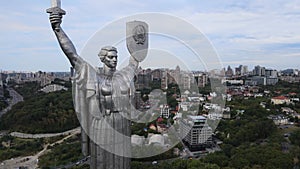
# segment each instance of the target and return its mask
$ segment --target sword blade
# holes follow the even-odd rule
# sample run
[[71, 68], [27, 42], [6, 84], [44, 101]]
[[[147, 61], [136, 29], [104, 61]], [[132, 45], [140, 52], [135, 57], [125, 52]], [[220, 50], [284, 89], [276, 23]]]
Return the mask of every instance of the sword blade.
[[51, 0], [51, 7], [57, 7], [61, 8], [61, 0]]

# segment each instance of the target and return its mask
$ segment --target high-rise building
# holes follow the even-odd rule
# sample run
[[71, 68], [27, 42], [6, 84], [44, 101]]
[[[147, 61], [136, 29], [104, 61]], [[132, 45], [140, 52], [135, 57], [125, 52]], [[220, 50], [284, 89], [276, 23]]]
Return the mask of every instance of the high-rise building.
[[135, 101], [134, 99], [135, 103], [135, 108], [139, 110], [141, 107], [142, 100], [141, 96], [141, 92], [140, 91], [136, 91], [135, 94]]
[[266, 72], [264, 71], [266, 71], [265, 67], [261, 67], [261, 76], [266, 76]]
[[294, 69], [285, 69], [287, 70], [282, 70], [281, 73], [283, 76], [292, 76], [296, 74], [296, 70]]
[[183, 73], [181, 77], [182, 77], [181, 82], [182, 80], [183, 89], [190, 89], [191, 88], [191, 84], [192, 80], [193, 77], [189, 76], [191, 75], [187, 73]]
[[278, 81], [277, 75], [277, 71], [272, 69], [267, 69], [258, 65], [254, 67], [252, 75], [254, 76], [252, 77], [247, 80], [246, 80], [245, 84], [250, 85], [275, 85]]
[[260, 85], [266, 85], [267, 83], [266, 79], [267, 79], [266, 77], [256, 76], [252, 76], [254, 77], [250, 77], [245, 81], [245, 85], [249, 85], [253, 86]]
[[276, 85], [278, 82], [278, 78], [276, 77], [269, 76], [271, 77], [267, 77], [266, 80], [266, 85]]
[[248, 66], [244, 65], [242, 66], [241, 75], [247, 75], [248, 73]]
[[268, 77], [277, 77], [277, 71], [272, 69], [266, 69], [265, 71], [265, 75]]
[[179, 66], [176, 66], [175, 70], [171, 70], [169, 71], [169, 75], [168, 80], [169, 80], [168, 82], [169, 84], [172, 83], [180, 85], [181, 83], [181, 71]]
[[206, 73], [200, 72], [195, 72], [193, 73], [194, 79], [195, 79], [197, 84], [198, 84], [198, 87], [205, 87], [206, 84], [208, 84], [208, 77]]
[[151, 72], [152, 77], [152, 81], [157, 80], [161, 80], [162, 76], [162, 71], [160, 69], [156, 69]]
[[257, 67], [256, 65], [253, 71], [253, 75], [256, 76], [266, 76], [265, 67], [262, 67], [258, 65]]
[[186, 117], [188, 118], [184, 118], [181, 120], [180, 127], [180, 134], [182, 139], [183, 137], [183, 142], [186, 144], [190, 151], [200, 151], [212, 146], [213, 143], [212, 138], [212, 129], [208, 125], [206, 122], [206, 118], [203, 116], [192, 116], [190, 115]]
[[228, 65], [227, 70], [225, 73], [225, 76], [228, 77], [232, 77], [233, 75], [233, 71], [231, 67], [229, 66]]
[[168, 89], [168, 70], [164, 70], [166, 71], [162, 71], [161, 84], [161, 89]]
[[151, 76], [151, 69], [150, 72], [147, 68], [147, 70], [143, 70], [141, 69], [138, 74], [137, 77], [137, 79], [135, 83], [135, 86], [137, 89], [150, 88]]
[[177, 84], [178, 84], [182, 83], [180, 81], [181, 70], [179, 66], [177, 64], [175, 71], [174, 78]]
[[260, 76], [261, 74], [261, 68], [258, 64], [258, 66], [255, 66], [253, 71], [253, 75], [256, 76]]
[[242, 68], [243, 66], [241, 64], [240, 66], [235, 68], [235, 75], [239, 76], [242, 75]]

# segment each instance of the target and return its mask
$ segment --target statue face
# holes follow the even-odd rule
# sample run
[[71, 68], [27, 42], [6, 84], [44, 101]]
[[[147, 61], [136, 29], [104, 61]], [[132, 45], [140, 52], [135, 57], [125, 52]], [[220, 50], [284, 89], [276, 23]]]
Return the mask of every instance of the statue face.
[[109, 51], [105, 57], [103, 61], [104, 64], [110, 68], [116, 68], [117, 64], [117, 57], [118, 57], [116, 52], [114, 51]]

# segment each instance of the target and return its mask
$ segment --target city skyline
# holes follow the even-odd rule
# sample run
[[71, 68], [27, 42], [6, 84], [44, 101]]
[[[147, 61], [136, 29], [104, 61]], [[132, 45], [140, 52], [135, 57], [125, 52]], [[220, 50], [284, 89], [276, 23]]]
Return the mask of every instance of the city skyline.
[[[259, 65], [274, 69], [281, 70], [290, 68], [299, 69], [300, 55], [299, 51], [300, 43], [300, 31], [296, 28], [300, 26], [300, 18], [299, 16], [300, 2], [295, 0], [287, 1], [278, 0], [274, 1], [267, 0], [263, 1], [245, 1], [241, 2], [236, 0], [207, 2], [166, 1], [162, 2], [145, 1], [141, 2], [134, 0], [125, 1], [115, 0], [108, 2], [101, 2], [94, 0], [88, 1], [73, 0], [75, 1], [62, 1], [62, 8], [66, 10], [68, 14], [64, 17], [63, 26], [67, 33], [73, 41], [79, 53], [91, 36], [104, 25], [125, 16], [143, 12], [150, 12], [165, 13], [176, 16], [185, 20], [193, 25], [203, 33], [213, 45], [217, 52], [224, 67], [228, 65], [235, 67], [241, 64], [250, 66], [249, 68]], [[70, 66], [69, 62], [60, 50], [50, 26], [45, 10], [50, 7], [50, 1], [34, 1], [30, 0], [26, 1], [16, 0], [17, 1], [5, 2], [1, 5], [1, 11], [0, 16], [2, 19], [1, 35], [0, 70], [33, 71], [68, 71]], [[191, 70], [201, 70], [196, 65], [190, 67]], [[125, 56], [119, 56], [121, 61]], [[188, 57], [179, 59], [189, 59], [189, 55]]]
[[[249, 65], [239, 65], [235, 66], [231, 65], [223, 65], [225, 66], [220, 69], [217, 70], [220, 71], [227, 71], [229, 67], [230, 68], [231, 68], [234, 74], [236, 74], [236, 69], [242, 67], [246, 67], [247, 72], [253, 72], [257, 66], [260, 67], [261, 67], [267, 70], [274, 70], [280, 72], [282, 71], [293, 70], [298, 72], [300, 69], [292, 67], [284, 69], [276, 69], [272, 67], [267, 67], [263, 65], [255, 65], [252, 67], [247, 66]], [[39, 72], [52, 73], [70, 73], [70, 69], [72, 68], [70, 65], [69, 70], [56, 71], [38, 70], [34, 71], [28, 70], [4, 70], [0, 69], [0, 73], [5, 73], [3, 74], [12, 73], [35, 73]], [[141, 67], [140, 66], [141, 70], [145, 70], [149, 69], [153, 71], [156, 70], [176, 70], [177, 67], [182, 68], [178, 65], [174, 65], [173, 67]], [[188, 70], [188, 72], [200, 72], [207, 73], [213, 71], [217, 71], [216, 70], [212, 69], [214, 70]], [[187, 71], [183, 69], [181, 69], [184, 71]], [[98, 67], [101, 68], [101, 67], [102, 66]]]

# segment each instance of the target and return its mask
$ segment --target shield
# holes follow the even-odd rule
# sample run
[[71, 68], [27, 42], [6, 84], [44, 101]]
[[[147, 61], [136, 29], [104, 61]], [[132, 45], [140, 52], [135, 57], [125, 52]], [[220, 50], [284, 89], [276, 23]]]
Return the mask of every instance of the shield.
[[139, 62], [143, 61], [147, 55], [148, 47], [148, 26], [145, 22], [139, 21], [132, 21], [126, 23], [126, 40], [127, 48], [132, 57], [133, 57]]

